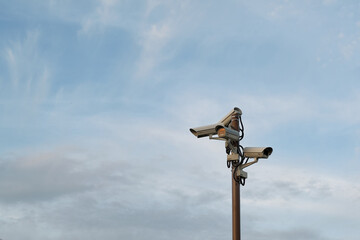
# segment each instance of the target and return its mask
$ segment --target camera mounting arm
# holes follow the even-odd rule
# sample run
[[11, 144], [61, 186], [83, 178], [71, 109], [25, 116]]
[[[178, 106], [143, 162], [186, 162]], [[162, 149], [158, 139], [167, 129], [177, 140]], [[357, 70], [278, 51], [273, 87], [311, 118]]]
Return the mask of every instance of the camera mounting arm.
[[254, 158], [254, 161], [240, 165], [239, 167], [242, 169], [243, 169], [252, 165], [258, 162], [258, 158]]

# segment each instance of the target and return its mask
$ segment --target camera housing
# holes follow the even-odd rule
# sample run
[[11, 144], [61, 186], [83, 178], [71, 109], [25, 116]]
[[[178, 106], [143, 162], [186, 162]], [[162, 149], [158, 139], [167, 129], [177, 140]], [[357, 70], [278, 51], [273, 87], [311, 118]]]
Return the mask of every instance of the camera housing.
[[[231, 121], [231, 117], [235, 114], [237, 114], [241, 115], [242, 113], [240, 109], [236, 107], [231, 111], [217, 123], [209, 125], [199, 127], [195, 128], [190, 128], [191, 133], [195, 135], [198, 138], [207, 137], [208, 135], [210, 139], [231, 140], [238, 141], [239, 139], [239, 132], [235, 130], [230, 128], [229, 125]], [[218, 135], [218, 137], [213, 137], [214, 135]]]
[[266, 159], [272, 154], [273, 150], [271, 147], [245, 147], [243, 151], [244, 152], [244, 156], [248, 158], [264, 158]]
[[217, 134], [218, 129], [223, 128], [224, 126], [220, 124], [217, 123], [217, 124], [208, 125], [195, 128], [190, 128], [191, 133], [193, 133], [196, 137], [200, 138], [210, 136]]

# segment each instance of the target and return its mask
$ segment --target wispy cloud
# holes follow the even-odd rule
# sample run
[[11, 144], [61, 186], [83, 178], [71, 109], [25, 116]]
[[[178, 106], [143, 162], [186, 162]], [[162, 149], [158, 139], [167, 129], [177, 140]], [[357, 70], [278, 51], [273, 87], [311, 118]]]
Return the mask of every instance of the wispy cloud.
[[149, 0], [147, 3], [147, 7], [145, 11], [144, 18], [138, 33], [139, 41], [141, 48], [141, 52], [138, 60], [136, 64], [137, 68], [135, 75], [136, 80], [148, 78], [153, 75], [153, 70], [157, 68], [162, 62], [170, 61], [176, 49], [171, 49], [171, 43], [176, 39], [185, 37], [180, 34], [187, 34], [186, 28], [193, 17], [189, 2], [187, 1], [178, 2], [174, 1], [157, 1]]
[[112, 26], [117, 26], [119, 23], [119, 16], [116, 12], [117, 6], [122, 1], [112, 0], [100, 0], [97, 7], [91, 15], [83, 19], [82, 27], [79, 33], [101, 32], [107, 27]]
[[148, 30], [145, 31], [140, 42], [142, 46], [142, 52], [139, 60], [137, 64], [137, 68], [136, 77], [139, 78], [143, 78], [149, 75], [154, 67], [161, 61], [166, 59], [163, 59], [164, 54], [162, 50], [171, 37], [171, 33], [173, 26], [170, 26], [169, 23], [163, 23], [160, 25], [151, 25]]
[[8, 75], [2, 77], [7, 80], [0, 90], [2, 94], [2, 101], [8, 101], [21, 102], [25, 104], [34, 104], [36, 105], [42, 103], [46, 98], [49, 92], [51, 83], [50, 80], [51, 71], [48, 64], [39, 51], [38, 44], [40, 33], [38, 30], [27, 32], [25, 39], [18, 41], [14, 41], [7, 46], [3, 51], [3, 55], [8, 65]]
[[117, 0], [96, 0], [92, 9], [89, 9], [89, 11], [82, 14], [80, 22], [81, 27], [77, 34], [84, 35], [101, 34], [108, 29], [122, 29], [131, 32], [137, 32], [141, 24], [144, 20], [145, 9], [144, 5], [144, 1], [140, 1], [136, 7], [129, 2], [125, 1]]
[[351, 41], [340, 47], [340, 51], [343, 57], [347, 60], [351, 60], [356, 52], [360, 49], [359, 46], [358, 39], [355, 39]]

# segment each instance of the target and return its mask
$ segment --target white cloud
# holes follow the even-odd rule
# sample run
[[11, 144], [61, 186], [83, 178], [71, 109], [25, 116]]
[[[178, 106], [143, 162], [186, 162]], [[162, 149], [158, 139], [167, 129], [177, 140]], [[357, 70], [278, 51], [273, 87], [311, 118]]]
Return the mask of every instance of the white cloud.
[[333, 5], [338, 2], [337, 1], [337, 0], [324, 0], [321, 2], [325, 5]]
[[8, 65], [8, 73], [7, 82], [11, 82], [11, 84], [5, 84], [6, 88], [0, 89], [4, 101], [6, 97], [8, 101], [21, 102], [36, 105], [42, 103], [46, 98], [48, 94], [50, 86], [50, 82], [49, 81], [51, 73], [50, 68], [41, 54], [38, 47], [38, 40], [40, 35], [39, 31], [29, 31], [23, 41], [13, 41], [4, 51], [4, 56]]
[[[358, 181], [357, 176], [351, 175], [347, 177], [339, 175], [333, 176], [331, 172], [327, 173], [315, 167], [311, 168], [307, 167], [279, 166], [277, 163], [259, 164], [251, 170], [255, 171], [256, 177], [253, 179], [248, 179], [258, 186], [249, 190], [249, 198], [246, 199], [256, 205], [269, 204], [280, 207], [286, 203], [289, 208], [297, 209], [300, 211], [306, 209], [312, 209], [312, 211], [319, 211], [323, 214], [342, 214], [342, 211], [349, 207], [343, 202], [353, 203], [355, 204], [360, 197], [360, 188], [352, 183]], [[337, 204], [338, 208], [332, 209], [329, 213], [328, 209]], [[319, 201], [321, 200], [326, 201], [326, 204]]]
[[82, 27], [79, 33], [83, 33], [84, 34], [92, 32], [98, 32], [98, 31], [102, 32], [104, 27], [113, 26], [117, 26], [119, 23], [119, 16], [117, 12], [116, 13], [117, 5], [122, 2], [121, 1], [115, 0], [99, 0], [98, 5], [94, 11], [90, 16], [84, 18], [82, 23]]
[[[359, 224], [357, 211], [358, 212], [360, 208], [358, 201], [360, 194], [360, 189], [353, 183], [358, 181], [358, 177], [354, 175], [347, 177], [330, 173], [326, 173], [315, 167], [314, 168], [294, 166], [290, 167], [274, 162], [268, 164], [263, 161], [247, 169], [249, 176], [246, 185], [242, 189], [242, 206], [243, 218], [254, 219], [251, 224], [246, 224], [248, 234], [259, 237], [283, 232], [299, 230], [304, 231], [311, 230], [321, 239], [341, 239], [342, 234], [346, 234], [347, 228], [338, 231], [334, 234], [330, 234], [329, 230], [337, 227], [339, 222], [354, 225]], [[297, 234], [293, 233], [295, 238]]]
[[[1, 184], [21, 183], [26, 192], [17, 195], [20, 203], [13, 205], [3, 201], [0, 205], [3, 213], [0, 221], [4, 223], [0, 228], [6, 237], [11, 236], [15, 239], [20, 239], [24, 233], [32, 231], [34, 235], [44, 239], [51, 236], [52, 239], [73, 238], [87, 238], [91, 239], [95, 236], [104, 235], [111, 239], [118, 239], [118, 237], [143, 239], [158, 236], [163, 240], [174, 234], [175, 239], [181, 239], [188, 234], [198, 238], [205, 237], [209, 232], [215, 234], [215, 239], [221, 239], [220, 235], [231, 235], [231, 207], [230, 174], [224, 162], [218, 161], [225, 153], [206, 158], [206, 148], [209, 148], [209, 140], [203, 150], [198, 139], [196, 145], [180, 140], [174, 143], [173, 154], [162, 159], [156, 149], [144, 149], [143, 145], [151, 142], [174, 140], [178, 134], [167, 131], [158, 132], [155, 127], [151, 133], [144, 126], [138, 126], [149, 135], [145, 142], [140, 142], [135, 149], [141, 149], [146, 151], [145, 155], [130, 149], [123, 155], [124, 146], [116, 149], [116, 144], [106, 149], [101, 148], [106, 145], [105, 141], [97, 148], [84, 148], [66, 148], [34, 154], [24, 157], [2, 162]], [[242, 219], [245, 224], [245, 235], [260, 239], [267, 234], [283, 239], [292, 232], [296, 236], [312, 236], [316, 239], [327, 239], [326, 228], [330, 228], [340, 219], [345, 224], [358, 220], [351, 217], [359, 208], [360, 189], [352, 183], [359, 180], [335, 176], [320, 172], [313, 172], [306, 168], [284, 166], [278, 163], [268, 163], [261, 162], [248, 169], [249, 177], [246, 184], [242, 189]], [[308, 217], [309, 213], [318, 215], [314, 220], [328, 220], [319, 228], [314, 231], [311, 218], [299, 224], [298, 220]], [[1, 190], [2, 200], [11, 195], [13, 200], [15, 196], [10, 187]], [[191, 170], [191, 162], [204, 162], [205, 157], [207, 165], [201, 164]], [[22, 233], [17, 234], [13, 227], [22, 227]], [[272, 229], [260, 226], [277, 226]], [[30, 220], [34, 215], [38, 216], [34, 221]], [[254, 220], [252, 226], [246, 223]], [[192, 151], [188, 154], [183, 154], [184, 151]], [[46, 228], [52, 232], [41, 231]], [[32, 201], [29, 194], [34, 194]], [[119, 147], [123, 143], [118, 141]]]
[[[87, 15], [83, 18], [81, 31], [80, 29], [78, 34], [83, 34], [104, 33], [105, 29], [114, 28], [121, 29], [126, 31], [136, 38], [141, 50], [136, 66], [134, 77], [139, 80], [147, 77], [158, 64], [167, 59], [171, 54], [163, 50], [169, 41], [173, 38], [176, 31], [179, 14], [177, 11], [181, 10], [177, 5], [184, 5], [175, 2], [157, 1], [146, 1], [146, 7], [135, 7], [129, 4], [124, 1], [110, 0], [101, 0], [91, 14]], [[164, 16], [158, 17], [161, 19], [157, 21], [151, 21], [153, 11], [161, 7], [166, 8]]]
[[253, 2], [241, 1], [242, 6], [246, 6], [247, 10], [251, 12], [259, 17], [264, 18], [271, 21], [275, 21], [289, 19], [296, 17], [300, 17], [304, 15], [303, 14], [304, 7], [306, 3], [301, 4], [301, 6], [295, 4], [291, 1], [275, 1], [277, 2], [261, 1]]
[[[178, 2], [174, 1], [155, 1], [149, 0], [147, 3], [147, 8], [145, 12], [143, 21], [141, 23], [138, 34], [139, 42], [141, 49], [140, 56], [136, 64], [137, 68], [135, 75], [136, 80], [148, 79], [152, 74], [154, 69], [163, 62], [172, 58], [175, 51], [174, 49], [169, 48], [170, 43], [178, 37], [180, 38], [185, 37], [180, 34], [188, 34], [189, 30], [197, 23], [191, 21], [193, 17], [193, 13], [190, 8], [192, 4], [187, 1]], [[152, 20], [152, 16], [157, 10], [163, 8], [162, 13], [156, 20]]]
[[174, 26], [172, 26], [168, 23], [165, 22], [160, 25], [151, 25], [144, 33], [141, 39], [140, 43], [142, 47], [142, 51], [139, 59], [137, 65], [136, 78], [145, 78], [151, 73], [152, 69], [158, 65], [162, 60], [165, 60], [163, 51], [162, 50], [163, 48], [172, 37], [172, 32]]
[[348, 60], [352, 59], [353, 55], [358, 51], [358, 42], [357, 40], [353, 40], [353, 41], [347, 43], [343, 45], [342, 45], [340, 50], [343, 57], [347, 60]]
[[211, 90], [194, 85], [194, 89], [201, 89], [201, 92], [185, 92], [172, 98], [169, 105], [166, 110], [175, 119], [189, 125], [206, 125], [219, 120], [220, 116], [224, 115], [236, 105], [242, 109], [243, 113], [242, 117], [247, 129], [251, 129], [253, 133], [257, 132], [272, 131], [280, 128], [286, 124], [294, 124], [311, 122], [315, 125], [322, 123], [322, 125], [331, 124], [352, 125], [360, 122], [360, 114], [354, 111], [360, 100], [356, 91], [343, 98], [325, 97], [318, 95], [294, 93], [287, 93], [280, 95], [265, 94], [261, 95], [250, 94], [232, 95], [224, 96], [220, 103], [214, 96], [203, 94]]
[[282, 11], [284, 7], [283, 5], [279, 5], [277, 6], [271, 10], [271, 13], [270, 11], [269, 15], [271, 18], [276, 18], [280, 17], [281, 11]]
[[8, 62], [9, 66], [11, 70], [11, 74], [13, 75], [11, 81], [13, 86], [16, 88], [18, 87], [18, 79], [16, 66], [16, 62], [14, 54], [12, 50], [13, 49], [8, 48], [7, 50], [6, 48], [6, 58]]

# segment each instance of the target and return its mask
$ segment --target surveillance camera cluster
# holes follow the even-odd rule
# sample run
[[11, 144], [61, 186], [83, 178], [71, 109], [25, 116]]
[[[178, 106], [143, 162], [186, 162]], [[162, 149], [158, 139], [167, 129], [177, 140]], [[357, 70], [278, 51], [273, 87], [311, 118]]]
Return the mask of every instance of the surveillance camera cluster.
[[[236, 107], [231, 111], [217, 123], [213, 124], [190, 129], [190, 132], [194, 134], [198, 138], [208, 137], [211, 139], [222, 140], [226, 141], [225, 145], [227, 156], [227, 166], [233, 165], [233, 176], [235, 180], [243, 185], [245, 184], [245, 180], [247, 177], [247, 173], [243, 169], [257, 162], [259, 158], [267, 159], [271, 154], [273, 150], [271, 147], [247, 147], [243, 148], [240, 143], [244, 135], [244, 128], [241, 119], [242, 111]], [[254, 161], [248, 163], [249, 158], [254, 159]], [[238, 126], [240, 122], [241, 126]]]

